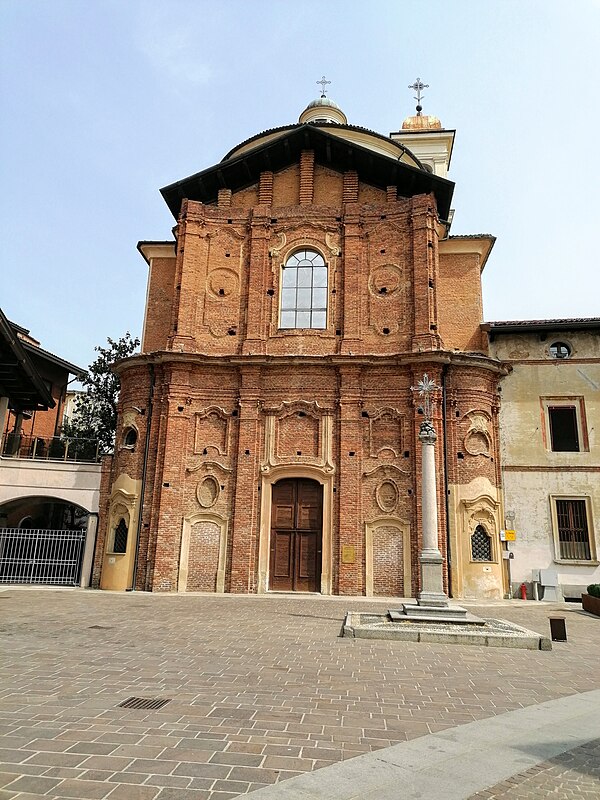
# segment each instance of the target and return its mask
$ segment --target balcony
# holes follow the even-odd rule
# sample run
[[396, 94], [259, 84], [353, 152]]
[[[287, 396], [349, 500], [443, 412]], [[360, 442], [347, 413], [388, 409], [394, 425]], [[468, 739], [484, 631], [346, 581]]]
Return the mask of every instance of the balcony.
[[26, 459], [40, 461], [82, 463], [100, 463], [102, 455], [97, 440], [65, 437], [50, 437], [28, 436], [16, 434], [7, 434], [4, 439], [2, 451], [2, 458]]

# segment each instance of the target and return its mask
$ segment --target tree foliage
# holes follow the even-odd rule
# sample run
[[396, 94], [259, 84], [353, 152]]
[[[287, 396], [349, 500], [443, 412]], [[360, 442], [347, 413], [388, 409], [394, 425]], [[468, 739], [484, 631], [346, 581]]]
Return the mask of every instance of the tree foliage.
[[72, 417], [63, 427], [63, 436], [92, 439], [98, 439], [101, 452], [112, 452], [117, 420], [117, 404], [120, 387], [120, 379], [112, 370], [112, 366], [119, 360], [132, 355], [140, 343], [138, 339], [133, 337], [127, 332], [117, 341], [107, 338], [108, 347], [96, 346], [97, 357], [90, 365], [86, 376], [82, 379], [83, 391], [77, 399]]

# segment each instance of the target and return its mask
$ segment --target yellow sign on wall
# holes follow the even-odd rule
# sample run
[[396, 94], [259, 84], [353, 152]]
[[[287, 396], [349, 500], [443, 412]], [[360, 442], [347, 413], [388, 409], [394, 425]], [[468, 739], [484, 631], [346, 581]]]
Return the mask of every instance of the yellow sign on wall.
[[516, 541], [517, 536], [516, 535], [516, 530], [501, 530], [500, 535], [501, 541]]
[[342, 548], [342, 563], [347, 564], [354, 564], [356, 560], [356, 553], [355, 546], [349, 545], [343, 545]]

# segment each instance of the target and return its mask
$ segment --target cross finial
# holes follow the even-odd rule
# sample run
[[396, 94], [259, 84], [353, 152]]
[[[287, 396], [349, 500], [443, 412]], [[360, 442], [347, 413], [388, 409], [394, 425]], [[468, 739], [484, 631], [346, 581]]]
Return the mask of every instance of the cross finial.
[[417, 101], [417, 105], [416, 109], [419, 116], [422, 109], [421, 103], [422, 95], [422, 90], [425, 88], [429, 88], [429, 84], [424, 84], [419, 77], [418, 77], [414, 83], [408, 86], [408, 88], [415, 90], [417, 94], [413, 97]]
[[331, 82], [332, 81], [326, 80], [325, 76], [322, 76], [321, 80], [315, 82], [319, 85], [321, 85], [321, 96], [322, 98], [326, 97], [326, 85], [331, 84]]

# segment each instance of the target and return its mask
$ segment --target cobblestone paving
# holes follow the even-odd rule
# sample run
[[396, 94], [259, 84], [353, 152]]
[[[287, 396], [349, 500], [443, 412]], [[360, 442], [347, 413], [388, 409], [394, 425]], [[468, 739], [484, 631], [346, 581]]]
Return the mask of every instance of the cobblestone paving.
[[539, 800], [539, 798], [554, 798], [558, 800], [596, 800], [600, 797], [600, 740], [596, 740], [575, 748], [514, 776], [486, 790], [472, 795], [468, 800]]
[[[567, 620], [569, 641], [547, 652], [337, 638], [345, 609], [354, 608], [383, 610], [394, 603], [332, 598], [177, 596], [46, 590], [8, 590], [0, 595], [0, 799], [64, 798], [134, 800], [225, 800], [292, 776], [412, 738], [557, 697], [600, 687], [598, 664], [600, 623], [573, 606], [560, 607]], [[485, 616], [502, 617], [541, 632], [548, 632], [548, 604], [515, 603], [471, 609]], [[161, 710], [119, 709], [118, 704], [131, 696], [172, 698]]]

